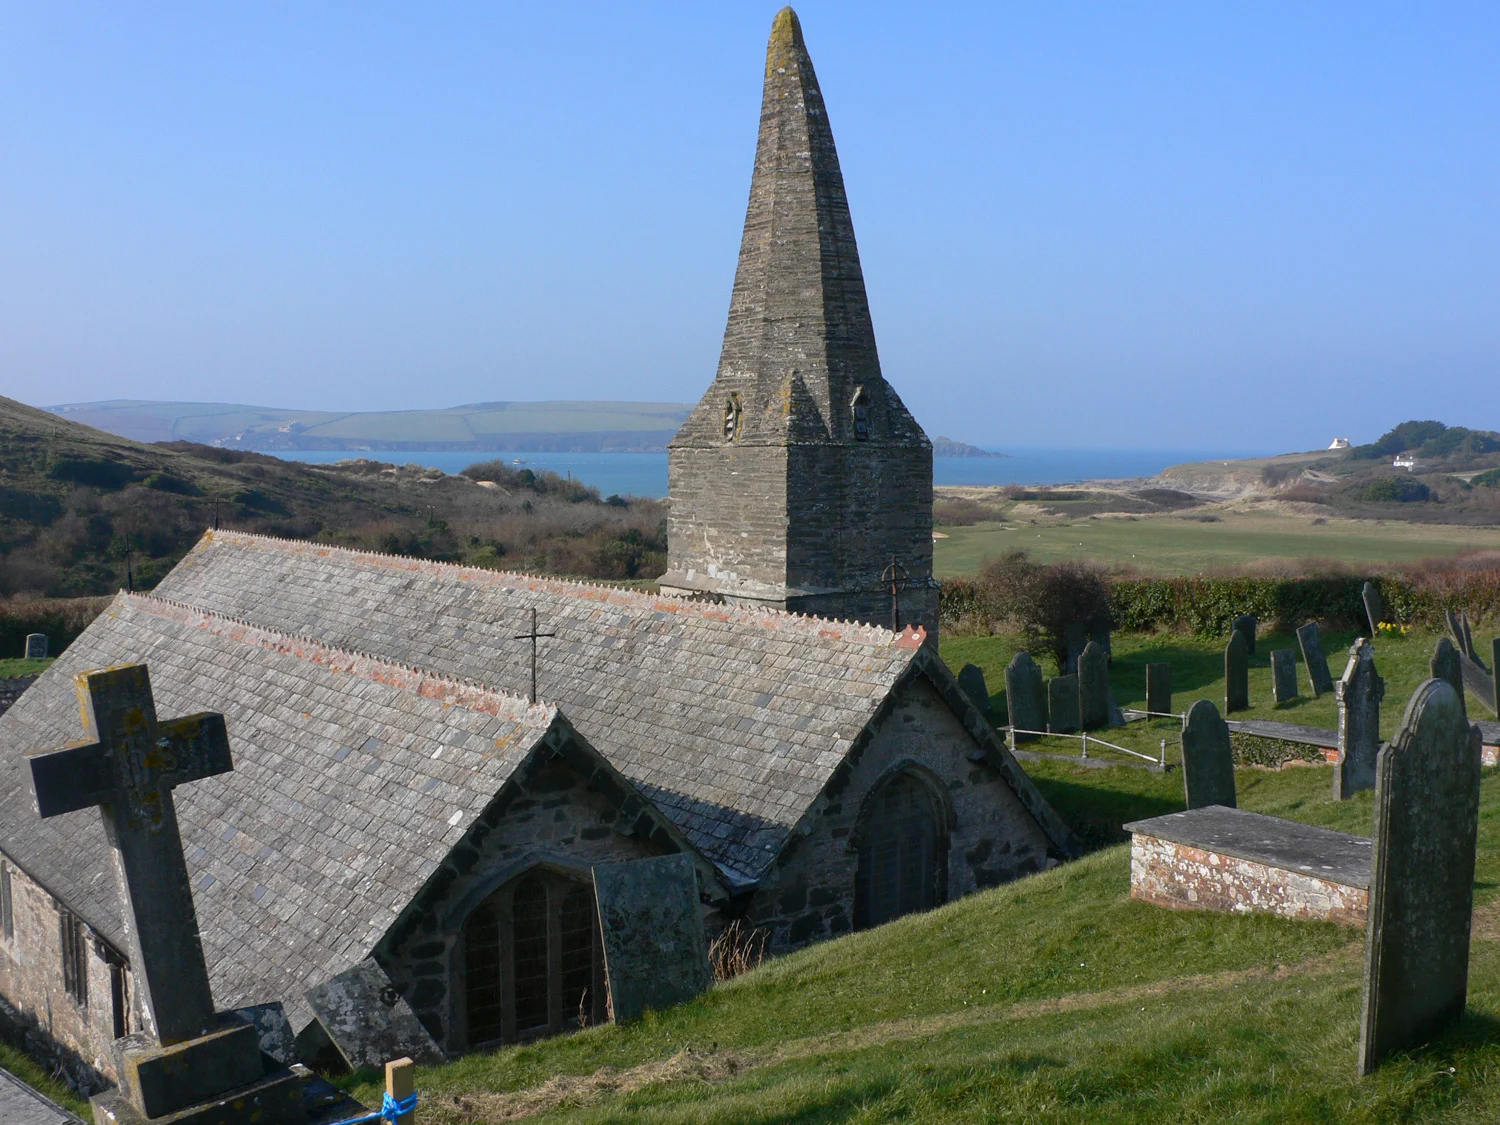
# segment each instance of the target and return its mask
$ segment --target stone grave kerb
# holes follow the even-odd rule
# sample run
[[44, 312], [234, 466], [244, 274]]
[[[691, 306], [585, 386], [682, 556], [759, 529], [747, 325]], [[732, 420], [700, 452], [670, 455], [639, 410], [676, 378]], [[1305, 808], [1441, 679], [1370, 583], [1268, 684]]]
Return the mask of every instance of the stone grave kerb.
[[1372, 864], [1358, 1067], [1360, 1075], [1370, 1074], [1388, 1054], [1425, 1043], [1462, 1015], [1466, 1003], [1480, 783], [1480, 737], [1478, 728], [1469, 723], [1452, 684], [1435, 677], [1420, 686], [1409, 702], [1397, 732], [1377, 756]]
[[1338, 758], [1333, 769], [1333, 795], [1335, 800], [1346, 800], [1356, 792], [1374, 787], [1376, 757], [1380, 748], [1380, 707], [1385, 695], [1385, 681], [1376, 671], [1373, 646], [1367, 638], [1359, 638], [1351, 649], [1345, 671], [1336, 683]]

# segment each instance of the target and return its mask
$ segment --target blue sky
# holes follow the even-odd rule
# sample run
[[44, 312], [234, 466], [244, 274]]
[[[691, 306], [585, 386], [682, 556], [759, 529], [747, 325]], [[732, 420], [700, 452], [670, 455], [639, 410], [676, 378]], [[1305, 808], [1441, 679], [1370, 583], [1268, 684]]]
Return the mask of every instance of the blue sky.
[[[38, 404], [117, 397], [237, 401], [327, 409], [379, 409], [542, 397], [694, 400], [713, 376], [744, 212], [772, 4], [33, 4], [0, 4], [0, 393]], [[929, 431], [985, 444], [1270, 450], [1321, 446], [1336, 434], [1364, 440], [1411, 416], [1500, 429], [1500, 67], [1500, 7], [1492, 4], [899, 4], [819, 2], [798, 6], [840, 149], [886, 374]]]

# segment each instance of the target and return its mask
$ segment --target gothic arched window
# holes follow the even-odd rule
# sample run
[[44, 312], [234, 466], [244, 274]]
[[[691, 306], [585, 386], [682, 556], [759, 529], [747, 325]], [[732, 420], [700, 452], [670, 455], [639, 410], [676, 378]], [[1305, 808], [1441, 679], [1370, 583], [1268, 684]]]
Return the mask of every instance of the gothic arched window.
[[870, 436], [870, 415], [868, 399], [863, 387], [857, 387], [851, 402], [851, 406], [854, 436], [857, 441], [867, 441]]
[[739, 393], [731, 393], [726, 401], [724, 412], [723, 430], [725, 441], [738, 441], [741, 435], [742, 419], [742, 403]]
[[594, 892], [591, 884], [547, 868], [536, 868], [496, 890], [470, 914], [463, 928], [464, 995], [468, 1045], [528, 1039], [607, 1019], [606, 987]]
[[942, 901], [944, 852], [938, 804], [929, 786], [911, 773], [901, 773], [887, 781], [869, 797], [859, 835], [855, 914], [857, 928], [869, 928], [909, 913], [931, 909]]

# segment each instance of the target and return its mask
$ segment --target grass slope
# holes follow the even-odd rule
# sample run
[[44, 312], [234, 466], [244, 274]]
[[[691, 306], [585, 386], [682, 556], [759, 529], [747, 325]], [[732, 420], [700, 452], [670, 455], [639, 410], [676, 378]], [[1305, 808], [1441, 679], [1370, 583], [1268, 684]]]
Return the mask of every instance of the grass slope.
[[[503, 1121], [525, 1116], [547, 1121], [744, 1122], [989, 1121], [1081, 1122], [1452, 1122], [1500, 1119], [1500, 921], [1491, 905], [1500, 870], [1500, 778], [1484, 781], [1477, 920], [1468, 1015], [1459, 1027], [1428, 1048], [1390, 1063], [1369, 1081], [1354, 1078], [1362, 934], [1328, 924], [1162, 910], [1128, 898], [1128, 848], [1115, 846], [1051, 872], [774, 961], [695, 1000], [624, 1027], [605, 1026], [550, 1041], [473, 1056], [419, 1073], [424, 1120], [436, 1123]], [[1242, 806], [1317, 823], [1368, 830], [1370, 796], [1337, 807], [1328, 797], [1327, 768], [1241, 772]], [[1173, 781], [1131, 770], [1078, 771], [1072, 783], [1104, 792], [1166, 785]], [[373, 1083], [355, 1085], [364, 1100], [379, 1098]], [[1153, 800], [1173, 805], [1165, 787]]]

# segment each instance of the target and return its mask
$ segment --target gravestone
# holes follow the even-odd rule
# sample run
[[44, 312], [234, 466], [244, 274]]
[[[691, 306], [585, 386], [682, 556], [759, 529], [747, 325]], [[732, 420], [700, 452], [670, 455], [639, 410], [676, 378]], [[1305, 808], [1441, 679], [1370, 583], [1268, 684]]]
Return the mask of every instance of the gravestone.
[[41, 660], [47, 658], [49, 649], [47, 635], [40, 633], [27, 634], [25, 639], [24, 658], [30, 660]]
[[1065, 665], [1061, 670], [1061, 674], [1069, 675], [1077, 673], [1077, 662], [1089, 640], [1088, 631], [1084, 625], [1075, 623], [1067, 625], [1064, 632], [1065, 648]]
[[1373, 638], [1379, 635], [1379, 624], [1383, 620], [1384, 610], [1381, 598], [1378, 590], [1372, 582], [1367, 580], [1362, 587], [1361, 596], [1369, 627], [1369, 636]]
[[[215, 1012], [172, 794], [174, 786], [228, 772], [233, 768], [223, 715], [204, 713], [158, 721], [146, 665], [136, 664], [83, 673], [74, 678], [88, 741], [28, 756], [36, 809], [43, 819], [100, 806], [124, 903], [133, 1003], [144, 1029], [114, 1041], [112, 1051], [119, 1087], [92, 1098], [96, 1119], [127, 1122], [176, 1114], [173, 1120], [198, 1120], [201, 1114], [223, 1123], [253, 1120], [270, 1125], [305, 1121], [300, 1082], [290, 1070], [263, 1062], [256, 1026], [232, 1013]], [[226, 1099], [238, 1099], [244, 1111], [225, 1110]]]
[[991, 711], [991, 701], [983, 671], [975, 665], [966, 663], [960, 671], [957, 678], [959, 686], [966, 696], [972, 701], [982, 714], [988, 716]]
[[[1021, 731], [1034, 732], [1046, 730], [1046, 701], [1041, 670], [1027, 652], [1017, 652], [1006, 668], [1005, 677], [1009, 725]], [[1032, 741], [1037, 735], [1016, 733], [1012, 731], [1013, 745]]]
[[1172, 715], [1172, 697], [1171, 666], [1167, 663], [1147, 663], [1146, 668], [1146, 712], [1156, 715]]
[[407, 1056], [422, 1064], [442, 1063], [443, 1053], [388, 975], [373, 958], [367, 958], [351, 968], [306, 991], [305, 997], [327, 1036], [352, 1069], [382, 1066], [386, 1060]]
[[1101, 626], [1090, 629], [1088, 636], [1089, 641], [1098, 645], [1104, 652], [1107, 664], [1112, 664], [1112, 638], [1111, 629], [1107, 626]]
[[1361, 637], [1351, 649], [1348, 663], [1342, 677], [1335, 686], [1338, 709], [1338, 756], [1333, 773], [1333, 795], [1335, 800], [1349, 799], [1356, 791], [1374, 788], [1376, 757], [1380, 748], [1380, 706], [1385, 694], [1385, 681], [1376, 673], [1373, 643]]
[[1491, 663], [1493, 692], [1491, 709], [1500, 717], [1500, 637], [1492, 639], [1491, 650], [1492, 661]]
[[1226, 646], [1224, 657], [1225, 677], [1225, 714], [1249, 709], [1248, 659], [1248, 648], [1242, 632], [1235, 630]]
[[1430, 663], [1430, 676], [1435, 679], [1441, 679], [1449, 683], [1458, 695], [1460, 706], [1466, 710], [1460, 653], [1452, 641], [1447, 637], [1440, 637], [1436, 645]]
[[1190, 707], [1184, 719], [1182, 739], [1183, 776], [1186, 803], [1189, 809], [1218, 805], [1236, 808], [1236, 794], [1233, 760], [1228, 727], [1211, 701], [1199, 700]]
[[697, 879], [691, 858], [678, 854], [649, 859], [596, 865], [593, 870], [613, 1018], [618, 1023], [629, 1022], [649, 1008], [664, 1008], [689, 1000], [712, 985]]
[[1466, 611], [1459, 616], [1463, 632], [1463, 653], [1471, 660], [1478, 660], [1477, 652], [1475, 648], [1471, 626]]
[[1048, 730], [1054, 733], [1074, 733], [1079, 731], [1081, 723], [1079, 707], [1079, 681], [1076, 675], [1054, 677], [1048, 683]]
[[1307, 670], [1314, 699], [1333, 690], [1333, 683], [1326, 657], [1321, 646], [1321, 639], [1317, 624], [1310, 621], [1295, 631]]
[[1231, 624], [1231, 633], [1241, 635], [1245, 641], [1247, 655], [1254, 655], [1256, 651], [1256, 633], [1258, 626], [1258, 618], [1252, 614], [1245, 614], [1234, 618]]
[[1388, 1054], [1424, 1044], [1463, 1014], [1466, 1003], [1480, 779], [1480, 738], [1478, 728], [1468, 723], [1457, 693], [1445, 679], [1426, 681], [1411, 698], [1396, 734], [1377, 756], [1373, 853], [1358, 1072], [1369, 1075]]
[[1108, 678], [1107, 658], [1103, 649], [1091, 641], [1079, 656], [1078, 669], [1080, 723], [1083, 729], [1090, 730], [1107, 726], [1110, 722], [1110, 696]]
[[1273, 700], [1277, 703], [1293, 701], [1298, 697], [1298, 689], [1295, 651], [1290, 649], [1272, 650], [1270, 655], [1273, 689]]

